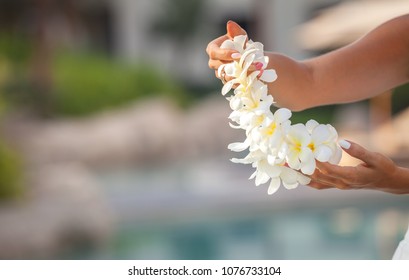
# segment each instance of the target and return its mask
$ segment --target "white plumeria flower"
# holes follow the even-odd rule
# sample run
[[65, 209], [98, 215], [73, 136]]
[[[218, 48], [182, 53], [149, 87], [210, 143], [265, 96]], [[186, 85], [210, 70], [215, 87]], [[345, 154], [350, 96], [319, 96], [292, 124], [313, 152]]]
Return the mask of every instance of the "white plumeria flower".
[[249, 179], [251, 179], [255, 178], [255, 185], [258, 186], [266, 183], [272, 178], [279, 178], [281, 171], [281, 170], [280, 166], [276, 165], [270, 165], [266, 159], [262, 159], [253, 163], [253, 167], [255, 167], [256, 171], [251, 175]]
[[245, 35], [238, 35], [233, 38], [233, 40], [227, 40], [222, 43], [220, 47], [220, 48], [225, 49], [232, 49], [237, 51], [241, 54], [244, 53], [245, 49], [246, 42], [247, 40], [247, 36]]
[[289, 119], [291, 116], [291, 111], [285, 108], [281, 108], [274, 113], [265, 118], [262, 124], [258, 128], [251, 131], [251, 136], [254, 142], [255, 142], [255, 146], [265, 153], [269, 154], [267, 158], [270, 164], [281, 163], [285, 158], [282, 147], [284, 143], [284, 138], [290, 125]]
[[238, 124], [238, 126], [230, 125], [235, 128], [241, 128], [246, 130], [246, 135], [248, 135], [253, 128], [261, 125], [266, 118], [272, 116], [270, 108], [274, 102], [273, 97], [268, 94], [266, 85], [259, 81], [253, 82], [255, 75], [248, 78], [249, 82], [247, 87], [240, 85], [235, 91], [235, 95], [227, 98], [233, 111], [229, 117], [230, 119]]
[[297, 187], [299, 185], [306, 185], [310, 183], [311, 179], [308, 177], [304, 175], [299, 172], [285, 166], [282, 166], [282, 171], [280, 175], [283, 184], [286, 189], [293, 189]]
[[246, 78], [235, 90], [233, 96], [227, 98], [230, 102], [231, 110], [242, 110], [259, 112], [259, 114], [269, 111], [271, 106], [274, 102], [273, 97], [268, 94], [268, 90], [266, 85], [256, 79], [257, 73], [253, 73]]
[[311, 140], [311, 136], [308, 132], [307, 128], [301, 124], [295, 124], [290, 127], [286, 136], [286, 142], [288, 146], [288, 152], [286, 157], [288, 165], [292, 168], [296, 170], [301, 170], [304, 174], [311, 175], [314, 171], [316, 166], [315, 161], [314, 155], [310, 147]]
[[332, 164], [337, 164], [340, 162], [342, 155], [342, 149], [338, 143], [338, 134], [336, 130], [332, 125], [328, 124], [327, 125], [331, 135], [325, 144], [328, 145], [333, 152], [333, 153], [328, 162]]
[[277, 190], [281, 184], [281, 180], [280, 176], [282, 172], [282, 166], [276, 165], [270, 165], [266, 159], [266, 155], [260, 151], [250, 152], [244, 159], [232, 159], [232, 162], [246, 164], [252, 164], [253, 167], [256, 168], [255, 172], [251, 175], [249, 179], [255, 178], [255, 185], [258, 186], [267, 183], [270, 179], [270, 182], [268, 190], [268, 194], [272, 194], [277, 191]]
[[293, 189], [300, 185], [306, 185], [310, 183], [311, 179], [304, 175], [292, 169], [282, 165], [271, 165], [264, 160], [260, 160], [252, 165], [257, 168], [250, 178], [251, 179], [255, 178], [255, 184], [256, 186], [267, 183], [270, 179], [270, 182], [267, 193], [270, 195], [274, 194], [279, 188], [281, 184], [287, 189]]
[[338, 135], [334, 127], [328, 124], [320, 124], [314, 120], [309, 120], [306, 124], [307, 129], [311, 135], [311, 140], [310, 147], [314, 153], [316, 159], [322, 162], [329, 162], [333, 164], [338, 164], [341, 158], [342, 153], [342, 149], [337, 143]]
[[[336, 164], [340, 161], [342, 150], [337, 143], [338, 135], [333, 126], [320, 124], [314, 120], [307, 121], [306, 125], [300, 124], [290, 125], [291, 111], [285, 108], [278, 109], [275, 113], [271, 112], [270, 108], [274, 103], [273, 97], [268, 93], [266, 82], [273, 82], [278, 78], [274, 69], [268, 69], [269, 58], [264, 55], [263, 44], [249, 40], [246, 35], [236, 36], [233, 40], [226, 40], [221, 47], [235, 50], [241, 54], [240, 60], [227, 64], [221, 65], [218, 70], [219, 77], [223, 72], [233, 78], [223, 86], [221, 94], [225, 95], [235, 86], [234, 93], [228, 98], [232, 112], [228, 118], [236, 124], [229, 123], [231, 127], [245, 130], [246, 139], [242, 142], [232, 143], [227, 147], [232, 151], [241, 152], [248, 149], [249, 153], [242, 159], [231, 159], [234, 163], [251, 164], [256, 170], [249, 179], [255, 178], [256, 186], [269, 182], [268, 195], [276, 192], [281, 184], [288, 189], [296, 188], [300, 184], [305, 185], [310, 183], [310, 178], [304, 175], [310, 175], [314, 172], [316, 165], [316, 160]], [[256, 70], [248, 74], [248, 70], [251, 65], [256, 65]]]

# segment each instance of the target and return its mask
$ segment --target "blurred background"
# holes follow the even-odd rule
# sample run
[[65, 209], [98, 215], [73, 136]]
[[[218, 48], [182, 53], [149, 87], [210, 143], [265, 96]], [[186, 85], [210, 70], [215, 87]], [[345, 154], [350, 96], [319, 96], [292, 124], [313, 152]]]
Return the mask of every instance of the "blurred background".
[[[409, 197], [366, 191], [313, 190], [303, 186], [289, 192], [282, 188], [272, 196], [268, 196], [266, 186], [257, 187], [247, 179], [252, 172], [251, 167], [234, 164], [228, 160], [234, 155], [227, 150], [227, 144], [243, 139], [242, 133], [228, 127], [229, 105], [220, 94], [221, 84], [207, 65], [206, 47], [209, 41], [225, 33], [225, 23], [232, 18], [246, 29], [253, 40], [264, 42], [266, 50], [276, 50], [299, 60], [327, 52], [351, 42], [386, 20], [409, 12], [409, 0], [364, 0], [348, 1], [326, 0], [41, 0], [0, 0], [0, 259], [390, 259], [409, 222]], [[349, 105], [321, 107], [294, 114], [293, 123], [306, 121], [311, 118], [334, 125], [342, 138], [354, 140], [371, 149], [384, 153], [403, 166], [409, 167], [409, 89], [406, 85], [367, 101]], [[352, 160], [344, 157], [343, 164], [353, 164]]]

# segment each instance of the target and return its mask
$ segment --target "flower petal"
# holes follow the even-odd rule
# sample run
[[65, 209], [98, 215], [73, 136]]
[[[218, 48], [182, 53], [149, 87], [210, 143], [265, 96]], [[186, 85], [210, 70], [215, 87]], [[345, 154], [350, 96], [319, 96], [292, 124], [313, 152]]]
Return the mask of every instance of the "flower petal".
[[308, 185], [311, 181], [312, 180], [308, 177], [300, 173], [301, 172], [296, 172], [297, 174], [297, 181], [302, 185]]
[[222, 95], [226, 95], [232, 88], [235, 82], [236, 84], [237, 80], [238, 79], [234, 79], [230, 81], [225, 84], [224, 85], [222, 89]]
[[267, 183], [267, 181], [271, 178], [266, 173], [259, 171], [256, 176], [255, 183], [256, 186], [260, 186], [259, 185]]
[[275, 70], [273, 69], [267, 69], [269, 70], [264, 70], [260, 78], [262, 80], [266, 82], [273, 82], [277, 79], [277, 75]]
[[258, 172], [258, 170], [255, 170], [249, 178], [249, 180], [254, 179], [256, 176]]
[[224, 71], [227, 76], [234, 77], [236, 72], [236, 70], [235, 63], [230, 63], [225, 65]]
[[245, 47], [246, 42], [248, 38], [247, 35], [239, 35], [234, 37], [235, 49], [236, 49], [240, 51], [244, 49]]
[[267, 157], [268, 164], [273, 165], [277, 164], [276, 163], [275, 160], [276, 162], [276, 156], [272, 155], [273, 154], [268, 154]]
[[310, 120], [306, 123], [306, 127], [309, 133], [311, 134], [315, 127], [316, 127], [320, 124], [315, 120], [312, 119]]
[[271, 195], [275, 193], [279, 188], [281, 183], [281, 179], [278, 177], [274, 178], [272, 178], [268, 188], [268, 195]]
[[289, 166], [293, 169], [298, 170], [300, 167], [300, 161], [298, 157], [298, 153], [292, 150], [288, 151], [286, 159], [286, 160]]
[[233, 150], [231, 151], [239, 152], [243, 151], [249, 147], [250, 143], [250, 139], [248, 138], [243, 142], [238, 142], [232, 143], [228, 145], [228, 149]]
[[325, 142], [330, 138], [331, 134], [331, 133], [328, 127], [325, 125], [320, 124], [313, 129], [311, 137], [313, 142], [316, 144], [320, 144]]
[[271, 178], [278, 177], [280, 175], [281, 171], [280, 167], [276, 165], [271, 165], [267, 164], [267, 169], [266, 167], [265, 171]]
[[284, 187], [289, 190], [297, 188], [299, 184], [298, 182], [291, 184], [288, 183], [284, 181], [282, 181]]
[[249, 49], [251, 50], [246, 50], [242, 55], [239, 61], [239, 65], [244, 69], [246, 67], [242, 66], [247, 63], [252, 64], [254, 60], [255, 56], [254, 53], [258, 51], [255, 49]]
[[229, 122], [229, 126], [233, 128], [234, 129], [240, 129], [241, 127], [242, 126], [231, 124], [233, 123]]
[[297, 180], [296, 171], [287, 167], [283, 167], [280, 176], [281, 177], [283, 184], [291, 185], [297, 183]]
[[328, 146], [324, 145], [317, 146], [314, 152], [314, 158], [321, 162], [328, 162], [332, 155], [332, 151]]
[[221, 77], [224, 70], [227, 64], [223, 64], [219, 66], [217, 70], [218, 76]]
[[329, 159], [329, 163], [334, 164], [338, 164], [340, 161], [342, 157], [342, 149], [337, 145], [335, 149], [335, 153], [334, 151], [333, 154], [331, 158]]
[[316, 166], [315, 160], [313, 157], [311, 160], [304, 162], [302, 162], [301, 171], [303, 173], [307, 175], [312, 175], [314, 173]]
[[239, 98], [232, 98], [230, 101], [230, 106], [232, 110], [238, 110], [243, 106], [242, 104], [242, 100]]
[[236, 158], [233, 158], [229, 160], [234, 163], [246, 164], [250, 164], [253, 162], [250, 159], [246, 158], [240, 159]]
[[302, 147], [300, 152], [299, 153], [299, 159], [303, 162], [309, 162], [314, 159], [314, 155], [312, 151], [307, 147]]
[[306, 128], [303, 124], [296, 124], [291, 126], [288, 132], [287, 137], [293, 145], [294, 144], [299, 144], [302, 146], [307, 146], [311, 141], [311, 137]]
[[225, 40], [221, 45], [220, 48], [223, 49], [235, 49], [235, 45], [233, 41], [228, 39], [229, 40]]
[[292, 114], [290, 110], [286, 108], [280, 108], [274, 113], [274, 117], [278, 123], [281, 123], [287, 120], [291, 117]]

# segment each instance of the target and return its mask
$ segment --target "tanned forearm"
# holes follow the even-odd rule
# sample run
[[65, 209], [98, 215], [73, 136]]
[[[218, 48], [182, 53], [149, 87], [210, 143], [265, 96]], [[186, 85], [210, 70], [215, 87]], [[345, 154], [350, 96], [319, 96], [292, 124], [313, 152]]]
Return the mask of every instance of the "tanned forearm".
[[409, 81], [409, 14], [390, 21], [380, 26], [356, 42], [333, 52], [304, 61], [298, 62], [280, 54], [272, 53], [267, 53], [270, 59], [269, 67], [276, 69], [279, 78], [273, 83], [269, 84], [269, 92], [274, 96], [278, 106], [284, 106], [296, 111], [321, 105], [352, 102], [369, 98]]

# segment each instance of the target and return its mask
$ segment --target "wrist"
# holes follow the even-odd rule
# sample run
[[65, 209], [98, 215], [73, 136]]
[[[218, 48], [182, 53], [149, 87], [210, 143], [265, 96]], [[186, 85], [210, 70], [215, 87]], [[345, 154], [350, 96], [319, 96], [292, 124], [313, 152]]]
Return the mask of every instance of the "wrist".
[[397, 166], [396, 171], [393, 177], [395, 178], [393, 178], [396, 183], [397, 191], [396, 193], [399, 194], [409, 194], [409, 169]]

